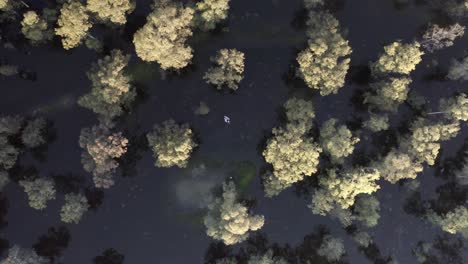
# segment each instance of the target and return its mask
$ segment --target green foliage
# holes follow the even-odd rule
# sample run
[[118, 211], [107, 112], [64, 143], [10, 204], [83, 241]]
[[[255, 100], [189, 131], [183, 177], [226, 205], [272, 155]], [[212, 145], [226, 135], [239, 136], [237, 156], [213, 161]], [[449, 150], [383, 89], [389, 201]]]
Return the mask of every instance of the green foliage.
[[208, 207], [209, 210], [204, 219], [204, 223], [207, 229], [207, 235], [217, 240], [221, 240], [225, 245], [232, 245], [246, 240], [249, 235], [249, 231], [255, 231], [260, 229], [264, 223], [264, 217], [259, 215], [250, 215], [247, 208], [237, 201], [237, 194], [235, 186], [233, 182], [226, 183], [228, 184], [223, 184], [223, 192], [222, 196], [215, 199]]
[[92, 88], [91, 92], [83, 96], [78, 100], [78, 104], [93, 111], [100, 116], [104, 123], [109, 123], [114, 118], [121, 115], [124, 111], [124, 107], [128, 107], [133, 102], [136, 95], [135, 89], [130, 85], [130, 78], [125, 72], [125, 68], [127, 67], [130, 57], [123, 55], [120, 50], [113, 50], [109, 55], [97, 61], [97, 63], [93, 63], [87, 74], [92, 83]]
[[424, 52], [420, 50], [420, 44], [417, 42], [405, 44], [398, 41], [390, 44], [384, 47], [384, 53], [380, 55], [379, 59], [375, 63], [371, 64], [372, 74], [377, 75], [394, 73], [407, 75], [411, 73], [415, 69], [417, 64], [421, 62]]
[[83, 148], [84, 152], [82, 152], [82, 163], [86, 171], [92, 173], [95, 186], [99, 188], [110, 188], [114, 183], [113, 176], [116, 170], [119, 165], [117, 161], [115, 160], [125, 154], [127, 150], [128, 140], [122, 136], [122, 133], [113, 133], [106, 127], [100, 125], [98, 126], [94, 126], [90, 128], [83, 128], [80, 135], [79, 142], [80, 147]]
[[198, 27], [205, 31], [213, 30], [216, 26], [216, 24], [226, 19], [228, 15], [229, 8], [229, 4], [230, 0], [203, 0], [196, 3], [195, 10], [196, 10], [195, 23]]
[[354, 211], [356, 218], [356, 220], [361, 221], [368, 227], [373, 227], [377, 225], [380, 217], [379, 213], [380, 211], [380, 204], [378, 200], [374, 197], [370, 195], [358, 195], [355, 202], [354, 207]]
[[401, 152], [397, 150], [392, 150], [380, 161], [375, 164], [375, 168], [380, 172], [382, 179], [386, 180], [394, 184], [403, 179], [415, 179], [419, 173], [423, 171], [423, 167], [422, 164], [409, 155], [405, 153]]
[[289, 124], [284, 128], [274, 128], [272, 132], [273, 136], [267, 141], [267, 145], [263, 153], [265, 160], [273, 166], [273, 173], [265, 175], [265, 191], [267, 196], [271, 197], [275, 195], [292, 184], [301, 180], [306, 176], [310, 176], [316, 172], [319, 161], [319, 156], [322, 150], [313, 140], [305, 135], [307, 131], [304, 126], [293, 124]]
[[16, 245], [14, 245], [14, 246], [10, 248], [8, 252], [8, 256], [4, 260], [0, 261], [0, 264], [46, 264], [50, 263], [49, 259], [46, 258], [38, 255], [37, 254], [34, 249], [25, 249], [20, 247]]
[[215, 57], [211, 58], [212, 62], [216, 64], [216, 66], [209, 69], [205, 74], [203, 78], [210, 84], [215, 85], [217, 89], [221, 89], [224, 85], [233, 90], [237, 90], [240, 82], [243, 78], [244, 66], [244, 53], [239, 51], [235, 49], [220, 49]]
[[335, 170], [329, 170], [327, 175], [322, 175], [319, 182], [321, 188], [315, 194], [312, 199], [312, 202], [309, 206], [312, 210], [314, 214], [326, 215], [330, 211], [337, 205], [344, 209], [351, 207], [355, 202], [355, 198], [360, 194], [371, 194], [379, 189], [380, 187], [376, 182], [380, 177], [378, 170], [367, 168], [355, 168], [344, 172], [337, 174]]
[[61, 220], [66, 223], [73, 223], [78, 224], [80, 221], [83, 215], [88, 209], [89, 207], [87, 198], [81, 194], [75, 194], [71, 193], [65, 195], [65, 203], [62, 207], [60, 212]]
[[465, 92], [455, 97], [447, 99], [441, 99], [440, 104], [440, 110], [446, 114], [449, 119], [457, 121], [468, 121], [468, 98]]
[[358, 232], [357, 231], [354, 235], [353, 233], [353, 239], [359, 246], [364, 247], [368, 247], [372, 242], [372, 238], [370, 234], [366, 232], [362, 231]]
[[266, 252], [267, 253], [256, 255], [251, 255], [248, 261], [247, 264], [289, 264], [282, 258], [273, 256], [273, 252], [271, 249]]
[[434, 212], [430, 212], [427, 217], [432, 223], [439, 226], [446, 232], [453, 234], [460, 234], [468, 239], [468, 209], [464, 206], [458, 206], [453, 210], [442, 216], [438, 215]]
[[29, 205], [33, 208], [39, 210], [44, 210], [47, 206], [47, 202], [51, 200], [55, 199], [56, 193], [53, 181], [48, 179], [39, 178], [31, 181], [25, 180], [19, 181], [19, 185], [24, 188], [24, 190], [28, 196], [29, 201]]
[[460, 130], [460, 123], [437, 123], [431, 124], [422, 119], [420, 119], [413, 123], [410, 129], [412, 133], [410, 137], [402, 141], [403, 148], [406, 148], [409, 154], [420, 162], [427, 162], [430, 166], [434, 165], [436, 159], [440, 148], [440, 142], [456, 136]]
[[43, 18], [39, 17], [39, 15], [34, 11], [29, 11], [24, 14], [23, 19], [21, 23], [22, 28], [21, 30], [24, 36], [34, 45], [42, 43], [52, 39], [53, 35], [53, 31], [48, 28], [47, 21]]
[[454, 59], [451, 62], [448, 72], [447, 78], [451, 80], [467, 81], [468, 79], [468, 57], [466, 57], [459, 61]]
[[322, 126], [320, 132], [320, 144], [322, 148], [325, 153], [329, 154], [333, 162], [340, 163], [346, 157], [353, 153], [354, 147], [360, 140], [359, 138], [353, 136], [351, 131], [344, 125], [340, 126], [336, 126], [337, 119], [332, 118], [325, 122]]
[[339, 34], [339, 23], [331, 14], [324, 12], [317, 12], [311, 11], [307, 22], [308, 48], [298, 54], [297, 61], [299, 65], [298, 75], [304, 80], [309, 88], [315, 89], [319, 89], [321, 95], [337, 94], [339, 88], [344, 85], [345, 77], [349, 68], [350, 59], [346, 57], [352, 53], [351, 49], [347, 41]]
[[21, 136], [22, 141], [25, 146], [29, 148], [33, 148], [37, 147], [46, 143], [46, 140], [44, 136], [47, 124], [45, 119], [43, 118], [36, 118], [36, 119], [29, 121], [23, 130]]
[[79, 46], [87, 34], [92, 25], [89, 21], [89, 16], [87, 12], [86, 7], [78, 0], [70, 0], [72, 1], [65, 2], [60, 10], [60, 14], [57, 23], [58, 26], [55, 30], [55, 34], [62, 37], [62, 42], [64, 49], [70, 49]]
[[135, 8], [135, 3], [130, 0], [87, 0], [87, 4], [86, 8], [91, 12], [95, 13], [101, 21], [109, 23], [109, 22], [121, 25], [124, 25], [127, 21], [126, 16], [132, 12]]
[[302, 99], [299, 99], [294, 97], [289, 99], [284, 105], [284, 110], [285, 108], [286, 115], [288, 122], [303, 125], [308, 129], [312, 128], [312, 123], [311, 123], [315, 116], [315, 113], [313, 105], [311, 101], [307, 101]]
[[369, 119], [364, 122], [362, 126], [373, 132], [377, 132], [387, 130], [389, 127], [389, 120], [388, 115], [381, 115], [371, 114]]
[[175, 69], [181, 69], [188, 65], [192, 57], [192, 48], [186, 45], [186, 40], [193, 34], [190, 26], [194, 13], [193, 8], [185, 7], [170, 0], [155, 0], [155, 10], [148, 16], [146, 24], [135, 33], [133, 41], [137, 54], [142, 60], [150, 62], [158, 62], [164, 70], [172, 68]]
[[391, 111], [396, 112], [399, 105], [407, 99], [409, 90], [409, 86], [411, 82], [411, 79], [406, 77], [402, 77], [398, 78], [390, 78], [386, 80], [370, 84], [373, 90], [373, 93], [367, 93], [365, 96], [364, 103], [370, 104], [374, 108], [384, 111]]
[[183, 124], [179, 125], [175, 123], [175, 121], [171, 119], [163, 122], [162, 125], [155, 125], [153, 131], [147, 134], [149, 145], [152, 149], [156, 160], [155, 165], [157, 167], [170, 167], [175, 166], [183, 168], [187, 167], [188, 160], [193, 150], [197, 145], [193, 139], [193, 133], [188, 124]]
[[332, 262], [334, 261], [338, 261], [344, 256], [345, 252], [343, 240], [339, 238], [335, 238], [330, 235], [326, 235], [323, 239], [322, 243], [317, 251], [318, 255], [325, 257], [328, 261]]

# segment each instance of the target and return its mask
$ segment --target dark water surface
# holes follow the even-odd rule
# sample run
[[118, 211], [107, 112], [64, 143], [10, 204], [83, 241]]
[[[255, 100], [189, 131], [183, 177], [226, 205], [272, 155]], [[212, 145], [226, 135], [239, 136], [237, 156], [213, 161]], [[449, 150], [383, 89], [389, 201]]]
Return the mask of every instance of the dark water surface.
[[[73, 264], [91, 263], [93, 258], [108, 248], [114, 248], [125, 256], [125, 263], [202, 263], [212, 240], [205, 234], [205, 229], [200, 220], [200, 196], [189, 194], [194, 190], [203, 190], [237, 174], [244, 169], [255, 172], [243, 195], [256, 200], [255, 212], [265, 216], [266, 222], [261, 231], [271, 243], [296, 247], [321, 224], [326, 225], [333, 235], [344, 239], [348, 263], [373, 263], [357, 250], [357, 246], [336, 221], [312, 214], [306, 206], [310, 201], [298, 196], [292, 187], [272, 200], [264, 197], [259, 175], [265, 164], [259, 149], [273, 127], [278, 126], [281, 106], [291, 95], [313, 98], [316, 111], [316, 122], [320, 124], [332, 116], [344, 122], [367, 117], [366, 112], [357, 111], [351, 100], [354, 94], [366, 86], [349, 83], [336, 95], [322, 97], [315, 91], [288, 81], [287, 75], [298, 51], [306, 45], [305, 29], [300, 26], [302, 0], [232, 0], [227, 32], [194, 36], [191, 44], [195, 51], [194, 64], [180, 76], [170, 75], [163, 80], [156, 66], [145, 66], [136, 56], [129, 43], [115, 44], [133, 55], [130, 68], [145, 96], [141, 104], [121, 120], [119, 126], [130, 139], [137, 140], [155, 124], [170, 118], [190, 124], [201, 141], [187, 169], [160, 169], [154, 167], [151, 150], [143, 146], [135, 157], [136, 163], [122, 176], [116, 176], [116, 185], [105, 191], [102, 206], [85, 214], [79, 225], [66, 225], [71, 235], [70, 243], [60, 258], [60, 263]], [[91, 126], [97, 122], [95, 114], [75, 104], [77, 98], [90, 90], [91, 84], [85, 73], [100, 56], [82, 46], [69, 52], [51, 46], [18, 50], [0, 49], [0, 57], [37, 73], [37, 81], [28, 81], [13, 77], [1, 79], [0, 114], [28, 114], [37, 113], [52, 121], [57, 137], [48, 147], [45, 161], [39, 161], [28, 155], [22, 156], [19, 163], [25, 166], [34, 166], [42, 177], [60, 174], [72, 174], [81, 177], [90, 185], [91, 176], [83, 170], [80, 159], [81, 150], [78, 141], [81, 128]], [[353, 50], [351, 64], [355, 66], [364, 65], [377, 58], [384, 45], [399, 39], [409, 42], [416, 38], [421, 30], [434, 16], [427, 6], [411, 4], [398, 11], [391, 0], [347, 0], [335, 13]], [[403, 211], [402, 207], [407, 196], [403, 187], [382, 182], [376, 196], [381, 204], [381, 218], [378, 225], [370, 230], [383, 256], [392, 256], [401, 263], [417, 263], [410, 251], [419, 240], [432, 241], [442, 230]], [[1, 235], [12, 244], [30, 247], [51, 227], [61, 227], [59, 212], [63, 199], [61, 193], [42, 213], [28, 207], [26, 195], [17, 184], [9, 184], [3, 192], [9, 202], [7, 218], [8, 224]], [[467, 35], [449, 48], [424, 57], [412, 76], [411, 89], [424, 96], [435, 111], [440, 97], [448, 97], [460, 91], [467, 91], [466, 84], [446, 81], [426, 81], [425, 76], [433, 70], [432, 60], [437, 60], [442, 68], [446, 68], [451, 58], [462, 56], [468, 43]], [[219, 92], [205, 83], [202, 76], [210, 66], [209, 58], [220, 48], [236, 48], [246, 53], [245, 77], [237, 93]], [[427, 168], [419, 175], [421, 195], [425, 198], [433, 197], [437, 186], [444, 182], [434, 177], [435, 169]], [[465, 125], [456, 138], [442, 144], [441, 159], [453, 157], [467, 138], [467, 129]], [[206, 116], [198, 116], [193, 113], [200, 101], [205, 101], [212, 111]], [[138, 7], [133, 17], [148, 15], [148, 1], [138, 1]], [[391, 118], [395, 124], [407, 117], [408, 111], [403, 110]], [[357, 148], [362, 149], [378, 147], [363, 139]], [[193, 169], [205, 163], [206, 169], [202, 175], [194, 175]], [[224, 114], [231, 118], [230, 126], [223, 122]]]

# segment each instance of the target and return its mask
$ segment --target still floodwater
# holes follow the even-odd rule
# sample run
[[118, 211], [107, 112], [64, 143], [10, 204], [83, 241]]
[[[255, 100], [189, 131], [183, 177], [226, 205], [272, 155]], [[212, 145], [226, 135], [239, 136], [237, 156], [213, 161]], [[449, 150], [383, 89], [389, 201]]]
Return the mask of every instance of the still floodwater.
[[[306, 40], [305, 29], [299, 25], [302, 5], [301, 0], [233, 0], [231, 6], [227, 32], [195, 37], [191, 44], [195, 51], [194, 65], [181, 76], [168, 76], [164, 80], [156, 70], [142, 64], [128, 43], [115, 44], [133, 55], [130, 68], [145, 95], [140, 104], [118, 126], [136, 143], [155, 124], [170, 118], [191, 124], [200, 141], [200, 147], [195, 151], [188, 169], [162, 169], [154, 167], [150, 149], [135, 147], [135, 164], [130, 164], [122, 177], [117, 177], [116, 186], [104, 191], [103, 202], [97, 209], [87, 213], [78, 225], [66, 225], [72, 238], [58, 261], [67, 264], [91, 263], [93, 258], [108, 248], [114, 248], [125, 256], [125, 263], [203, 263], [211, 241], [200, 221], [200, 209], [206, 190], [230, 177], [248, 176], [244, 196], [256, 201], [255, 212], [265, 216], [267, 222], [261, 231], [270, 242], [296, 247], [321, 224], [326, 225], [334, 235], [344, 239], [348, 263], [371, 263], [336, 221], [312, 214], [306, 205], [310, 201], [298, 196], [292, 187], [272, 200], [264, 197], [259, 175], [265, 164], [259, 149], [273, 127], [279, 125], [280, 107], [292, 94], [314, 99], [318, 125], [332, 116], [346, 122], [367, 114], [357, 111], [351, 100], [356, 91], [365, 87], [349, 83], [336, 95], [322, 97], [316, 92], [287, 81], [287, 74], [298, 50], [302, 49]], [[83, 47], [67, 52], [57, 48], [43, 47], [24, 50], [0, 49], [0, 57], [37, 73], [37, 81], [28, 81], [17, 78], [1, 78], [0, 114], [29, 114], [36, 112], [52, 121], [57, 137], [48, 146], [45, 160], [40, 161], [29, 155], [22, 156], [20, 163], [25, 166], [34, 166], [41, 176], [72, 174], [83, 178], [89, 185], [91, 176], [83, 170], [80, 159], [81, 151], [78, 140], [81, 128], [91, 126], [97, 122], [94, 114], [75, 104], [78, 97], [88, 92], [91, 85], [85, 73], [99, 56]], [[376, 58], [384, 45], [396, 40], [410, 41], [417, 37], [422, 27], [432, 20], [432, 14], [427, 7], [411, 4], [398, 11], [391, 0], [345, 0], [335, 14], [341, 24], [352, 47], [351, 66], [365, 65]], [[410, 251], [419, 240], [430, 241], [442, 231], [432, 225], [404, 212], [402, 208], [406, 197], [403, 187], [382, 182], [376, 196], [381, 204], [381, 218], [378, 226], [370, 230], [383, 256], [392, 256], [401, 263], [416, 263]], [[60, 194], [43, 213], [28, 207], [26, 195], [17, 184], [9, 184], [3, 192], [9, 202], [7, 217], [8, 225], [1, 236], [12, 244], [30, 247], [51, 227], [62, 227], [58, 212], [64, 196]], [[466, 35], [452, 47], [424, 57], [413, 74], [411, 89], [426, 97], [435, 110], [440, 98], [451, 96], [457, 91], [468, 91], [463, 85], [455, 82], [425, 81], [424, 76], [431, 71], [432, 60], [437, 60], [442, 68], [446, 68], [451, 58], [462, 56], [468, 43]], [[206, 84], [202, 78], [204, 73], [210, 66], [209, 58], [220, 48], [236, 48], [246, 53], [245, 76], [237, 93], [219, 92]], [[434, 169], [428, 168], [419, 176], [422, 196], [430, 197], [441, 180], [434, 177]], [[442, 145], [442, 159], [452, 157], [468, 137], [466, 125], [458, 137]], [[149, 1], [137, 1], [137, 11], [132, 16], [147, 16]], [[212, 109], [207, 116], [193, 115], [201, 100]], [[373, 148], [363, 139], [358, 148]], [[401, 111], [394, 119], [405, 118], [405, 111]], [[230, 124], [224, 123], [224, 116], [230, 117]], [[29, 1], [39, 5], [39, 1]]]

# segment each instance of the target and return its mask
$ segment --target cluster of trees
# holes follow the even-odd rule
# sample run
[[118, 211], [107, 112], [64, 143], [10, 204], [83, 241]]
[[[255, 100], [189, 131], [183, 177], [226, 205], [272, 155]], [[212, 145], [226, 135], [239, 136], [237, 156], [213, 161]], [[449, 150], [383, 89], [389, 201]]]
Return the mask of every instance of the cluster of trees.
[[186, 42], [193, 34], [193, 29], [198, 27], [203, 30], [209, 30], [214, 29], [215, 25], [226, 18], [229, 7], [229, 0], [205, 0], [197, 3], [195, 7], [187, 6], [168, 0], [156, 0], [154, 4], [153, 11], [147, 18], [146, 24], [135, 33], [133, 40], [137, 54], [142, 60], [150, 62], [157, 62], [163, 70], [172, 69], [181, 69], [187, 66], [190, 62], [193, 56], [193, 50]]
[[0, 261], [1, 264], [47, 264], [51, 262], [46, 258], [38, 255], [33, 249], [26, 248], [22, 248], [19, 246], [15, 245], [9, 249], [8, 254], [8, 255], [4, 260]]
[[297, 55], [297, 61], [299, 65], [298, 76], [303, 79], [309, 88], [320, 90], [320, 95], [336, 94], [340, 88], [344, 85], [346, 75], [349, 68], [350, 59], [348, 56], [351, 54], [352, 50], [348, 43], [340, 33], [339, 22], [334, 16], [325, 11], [315, 11], [311, 9], [317, 6], [321, 6], [322, 1], [306, 1], [306, 7], [311, 8], [307, 22], [307, 27], [308, 47]]

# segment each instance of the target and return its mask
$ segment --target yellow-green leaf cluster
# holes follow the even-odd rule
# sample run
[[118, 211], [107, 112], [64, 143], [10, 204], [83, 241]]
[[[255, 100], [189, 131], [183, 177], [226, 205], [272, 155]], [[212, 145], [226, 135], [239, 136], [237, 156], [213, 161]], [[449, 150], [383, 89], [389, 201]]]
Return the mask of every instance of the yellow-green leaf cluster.
[[156, 160], [154, 165], [157, 167], [170, 167], [175, 166], [183, 168], [187, 166], [188, 160], [193, 150], [197, 145], [193, 138], [193, 133], [188, 124], [183, 124], [179, 125], [175, 123], [175, 121], [171, 119], [163, 122], [162, 125], [155, 125], [153, 131], [147, 134], [149, 145], [152, 149]]
[[237, 193], [233, 182], [223, 184], [223, 192], [222, 196], [215, 199], [208, 207], [208, 213], [204, 218], [204, 224], [207, 229], [207, 235], [216, 240], [220, 240], [227, 245], [232, 245], [246, 240], [249, 235], [249, 231], [255, 231], [260, 229], [264, 224], [264, 217], [260, 215], [250, 215], [247, 207], [238, 202], [237, 201]]
[[267, 145], [263, 153], [265, 160], [273, 166], [273, 174], [269, 176], [274, 178], [267, 180], [267, 184], [265, 185], [267, 196], [274, 196], [268, 194], [276, 194], [280, 192], [280, 188], [284, 189], [292, 184], [301, 180], [306, 176], [310, 176], [316, 172], [319, 161], [319, 156], [322, 150], [313, 140], [305, 135], [307, 131], [305, 127], [297, 124], [287, 124], [286, 128], [274, 128], [272, 132], [273, 137], [268, 140]]
[[378, 109], [385, 111], [392, 111], [396, 112], [399, 104], [403, 103], [407, 98], [409, 90], [409, 86], [411, 82], [411, 79], [406, 77], [402, 77], [398, 78], [390, 78], [386, 80], [370, 84], [374, 91], [374, 94], [366, 94], [366, 99], [365, 97], [364, 103], [368, 103]]
[[237, 90], [240, 82], [243, 78], [244, 66], [244, 62], [245, 58], [244, 53], [235, 49], [222, 49], [218, 51], [216, 56], [210, 59], [217, 65], [211, 68], [205, 73], [204, 78], [207, 82], [207, 83], [215, 85], [219, 90], [224, 85], [233, 90]]
[[23, 187], [25, 192], [28, 196], [29, 202], [30, 207], [39, 210], [44, 210], [47, 206], [47, 202], [51, 200], [55, 199], [56, 192], [53, 181], [48, 179], [39, 178], [31, 181], [25, 180], [19, 181], [19, 185]]
[[341, 208], [346, 209], [352, 206], [355, 202], [356, 196], [360, 194], [371, 194], [380, 188], [376, 182], [380, 177], [379, 171], [374, 169], [366, 168], [355, 168], [350, 170], [337, 174], [335, 170], [329, 170], [328, 175], [320, 177], [319, 184], [323, 188], [316, 192], [309, 207], [312, 209], [313, 213], [325, 215], [332, 210], [335, 204], [339, 205]]
[[329, 154], [332, 160], [332, 161], [339, 162], [344, 158], [348, 156], [352, 153], [354, 149], [354, 145], [358, 143], [360, 139], [354, 136], [350, 130], [344, 125], [340, 126], [336, 126], [337, 120], [333, 118], [331, 118], [322, 125], [320, 132], [320, 144], [324, 152]]
[[445, 112], [448, 117], [453, 120], [464, 121], [468, 121], [468, 99], [467, 94], [463, 93], [453, 98], [451, 98], [447, 100], [443, 99], [441, 99], [440, 106], [441, 111]]
[[438, 215], [434, 212], [429, 213], [428, 217], [430, 221], [439, 226], [445, 231], [449, 233], [454, 234], [458, 233], [462, 235], [466, 238], [468, 238], [468, 209], [464, 206], [457, 206], [454, 210], [449, 212], [443, 216]]
[[27, 11], [24, 15], [21, 25], [22, 26], [21, 30], [24, 36], [34, 45], [39, 44], [51, 39], [53, 35], [52, 31], [48, 28], [47, 21], [39, 16], [35, 11]]
[[424, 53], [420, 48], [420, 44], [417, 42], [406, 44], [404, 44], [399, 41], [390, 44], [384, 47], [384, 53], [380, 55], [379, 59], [374, 63], [371, 66], [373, 74], [388, 74], [392, 73], [405, 74], [409, 74], [415, 69], [417, 64], [421, 62], [422, 58], [421, 58]]
[[298, 75], [304, 80], [308, 87], [315, 89], [319, 89], [321, 95], [337, 94], [339, 88], [344, 85], [346, 75], [349, 68], [350, 58], [347, 57], [352, 51], [347, 41], [343, 38], [339, 32], [339, 22], [331, 14], [324, 12], [317, 12], [311, 11], [307, 23], [308, 29], [307, 33], [308, 37], [308, 48], [299, 53], [297, 59], [299, 66]]
[[89, 16], [87, 12], [86, 8], [80, 1], [76, 0], [72, 0], [68, 2], [65, 2], [60, 10], [60, 14], [57, 22], [58, 26], [55, 30], [55, 34], [62, 37], [62, 42], [64, 49], [70, 49], [79, 46], [87, 34], [92, 25], [89, 21]]
[[367, 128], [373, 132], [377, 132], [387, 130], [389, 127], [389, 119], [387, 115], [379, 115], [371, 114], [370, 118], [363, 123], [363, 127]]
[[192, 58], [192, 48], [186, 45], [187, 38], [192, 35], [192, 31], [190, 27], [194, 12], [192, 8], [183, 6], [172, 1], [166, 0], [156, 0], [154, 11], [147, 17], [147, 21], [145, 25], [135, 33], [133, 41], [137, 54], [142, 60], [150, 62], [158, 62], [164, 70], [172, 68], [175, 69], [181, 69], [188, 65]]
[[134, 2], [130, 0], [87, 0], [87, 4], [86, 8], [91, 12], [96, 13], [99, 19], [105, 22], [110, 22], [123, 25], [127, 22], [126, 16], [134, 10], [135, 6]]
[[423, 171], [423, 167], [422, 164], [409, 155], [405, 153], [396, 150], [392, 150], [386, 155], [384, 159], [376, 164], [376, 169], [378, 169], [382, 178], [394, 184], [403, 179], [415, 179], [419, 173]]
[[428, 124], [423, 120], [417, 120], [411, 127], [412, 134], [408, 140], [403, 142], [403, 145], [407, 146], [409, 154], [416, 158], [420, 162], [426, 162], [430, 165], [434, 165], [437, 156], [440, 148], [440, 142], [451, 138], [457, 135], [460, 130], [460, 126], [459, 123], [442, 123]]
[[216, 24], [226, 19], [228, 15], [229, 8], [229, 4], [230, 0], [204, 0], [197, 3], [195, 8], [197, 12], [196, 21], [197, 26], [206, 31], [213, 30], [216, 26]]

